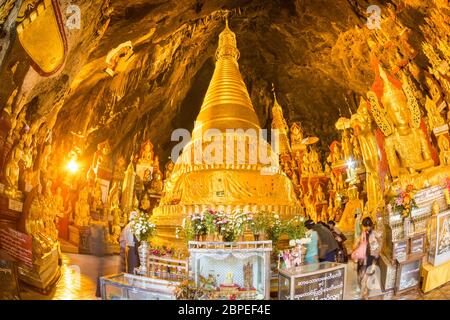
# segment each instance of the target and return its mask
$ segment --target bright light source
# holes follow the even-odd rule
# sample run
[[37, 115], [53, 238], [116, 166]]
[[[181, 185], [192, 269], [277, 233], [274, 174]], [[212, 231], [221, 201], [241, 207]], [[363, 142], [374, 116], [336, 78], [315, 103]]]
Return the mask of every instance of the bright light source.
[[354, 168], [355, 163], [352, 159], [351, 157], [347, 162], [348, 163], [346, 163], [349, 168]]
[[67, 165], [67, 169], [72, 173], [74, 173], [78, 171], [79, 167], [78, 163], [73, 159], [71, 159]]

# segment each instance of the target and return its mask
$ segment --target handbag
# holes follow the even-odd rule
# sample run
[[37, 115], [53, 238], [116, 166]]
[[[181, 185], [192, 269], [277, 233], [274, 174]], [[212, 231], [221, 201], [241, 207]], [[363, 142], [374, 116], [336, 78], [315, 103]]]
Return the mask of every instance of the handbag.
[[352, 260], [356, 262], [356, 261], [365, 259], [366, 255], [367, 246], [367, 242], [365, 233], [362, 233], [361, 238], [359, 242], [358, 247], [352, 252], [351, 256]]

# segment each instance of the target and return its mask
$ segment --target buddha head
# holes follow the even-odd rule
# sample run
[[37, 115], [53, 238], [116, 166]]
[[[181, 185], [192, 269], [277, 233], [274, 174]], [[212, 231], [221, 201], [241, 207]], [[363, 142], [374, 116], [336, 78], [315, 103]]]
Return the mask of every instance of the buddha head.
[[393, 126], [398, 129], [403, 129], [408, 128], [411, 122], [411, 114], [408, 108], [407, 98], [402, 89], [397, 87], [389, 80], [387, 75], [381, 66], [379, 68], [380, 72], [380, 76], [383, 82], [384, 89], [383, 90], [382, 103]]

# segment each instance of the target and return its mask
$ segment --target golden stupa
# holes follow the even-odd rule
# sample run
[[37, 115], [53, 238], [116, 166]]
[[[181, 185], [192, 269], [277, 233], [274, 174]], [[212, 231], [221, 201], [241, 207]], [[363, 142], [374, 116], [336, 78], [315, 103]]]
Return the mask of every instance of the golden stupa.
[[[237, 48], [235, 34], [229, 29], [227, 21], [225, 28], [219, 36], [219, 44], [216, 53], [215, 70], [193, 129], [191, 141], [184, 148], [177, 160], [170, 180], [166, 181], [165, 191], [158, 207], [154, 209], [153, 216], [158, 228], [156, 243], [174, 243], [176, 228], [182, 225], [183, 219], [190, 213], [202, 211], [209, 208], [229, 212], [239, 209], [255, 212], [264, 210], [278, 213], [281, 218], [288, 218], [301, 212], [291, 181], [279, 168], [278, 156], [269, 143], [264, 139], [252, 136], [252, 131], [258, 135], [261, 129], [249, 95], [240, 73], [238, 64], [239, 52]], [[208, 131], [216, 134], [209, 140], [204, 138]], [[199, 152], [204, 155], [199, 157]]]

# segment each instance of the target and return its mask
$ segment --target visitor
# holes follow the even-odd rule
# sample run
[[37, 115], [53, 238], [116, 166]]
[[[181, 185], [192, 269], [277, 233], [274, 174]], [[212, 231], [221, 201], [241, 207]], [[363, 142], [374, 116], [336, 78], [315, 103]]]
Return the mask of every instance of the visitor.
[[137, 249], [138, 245], [138, 242], [132, 231], [131, 227], [131, 223], [132, 219], [137, 215], [134, 211], [130, 213], [129, 222], [122, 231], [119, 242], [120, 242], [121, 250], [124, 254], [123, 260], [125, 261], [125, 272], [133, 274], [135, 268], [139, 266], [139, 261]]
[[380, 247], [380, 242], [377, 238], [373, 223], [371, 217], [365, 217], [362, 221], [362, 230], [361, 235], [355, 243], [354, 250], [352, 254], [352, 259], [357, 262], [357, 267], [358, 281], [363, 299], [367, 299], [368, 295], [368, 290], [367, 283], [368, 277], [375, 273], [377, 263], [379, 258], [381, 246]]
[[328, 225], [334, 237], [338, 244], [339, 248], [336, 257], [336, 262], [343, 263], [347, 263], [348, 261], [348, 255], [346, 247], [344, 243], [347, 239], [343, 233], [338, 229], [334, 221], [330, 220], [329, 222], [328, 220]]
[[318, 244], [319, 262], [323, 262], [325, 261], [332, 262], [336, 262], [336, 254], [339, 247], [333, 235], [330, 230], [326, 227], [319, 223], [315, 224], [313, 220], [307, 220], [305, 223], [306, 229], [316, 231], [318, 235]]
[[305, 264], [318, 263], [318, 233], [310, 228], [307, 227], [308, 229], [306, 233], [307, 237], [311, 240], [307, 245], [305, 259]]

